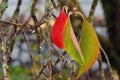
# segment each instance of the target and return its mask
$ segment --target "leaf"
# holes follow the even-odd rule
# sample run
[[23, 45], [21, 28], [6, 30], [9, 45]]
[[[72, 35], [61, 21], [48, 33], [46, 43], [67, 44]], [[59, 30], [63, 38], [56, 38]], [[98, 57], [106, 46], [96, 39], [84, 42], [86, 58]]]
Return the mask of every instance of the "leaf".
[[84, 58], [83, 58], [81, 50], [78, 42], [73, 31], [70, 21], [70, 18], [68, 17], [66, 22], [64, 31], [63, 35], [63, 39], [64, 49], [69, 53], [71, 57], [81, 65], [84, 63]]
[[82, 32], [80, 42], [81, 52], [82, 50], [83, 56], [85, 61], [84, 64], [79, 66], [79, 71], [78, 72], [77, 79], [90, 68], [91, 68], [94, 63], [95, 63], [98, 56], [100, 50], [99, 47], [99, 42], [96, 34], [91, 24], [86, 20], [83, 22], [82, 28]]
[[51, 33], [52, 37], [51, 35], [53, 41], [59, 48], [63, 49], [64, 48], [63, 43], [63, 32], [65, 25], [64, 27], [67, 17], [67, 16], [64, 10], [65, 8], [64, 6], [63, 8], [55, 23], [53, 26], [52, 31], [52, 35]]
[[67, 16], [64, 9], [66, 8], [64, 6], [59, 16], [54, 25], [52, 29], [52, 39], [53, 41], [59, 48], [64, 49], [69, 53], [72, 58], [80, 64], [82, 65], [84, 61], [81, 51], [80, 46], [79, 48], [79, 44], [77, 40], [73, 31], [72, 26], [71, 28], [70, 18], [68, 17]]

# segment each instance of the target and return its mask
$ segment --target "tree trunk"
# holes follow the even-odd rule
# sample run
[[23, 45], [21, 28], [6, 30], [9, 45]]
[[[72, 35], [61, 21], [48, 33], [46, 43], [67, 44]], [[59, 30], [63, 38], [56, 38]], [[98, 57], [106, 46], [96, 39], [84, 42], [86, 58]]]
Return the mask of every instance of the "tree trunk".
[[[118, 58], [119, 56], [119, 60], [118, 63], [112, 61], [110, 62], [114, 64], [113, 65], [118, 71], [120, 75], [120, 66], [117, 65], [120, 65], [120, 0], [102, 0], [102, 2], [104, 10], [107, 23], [109, 36], [111, 42], [113, 46], [114, 51], [115, 49], [115, 54], [116, 54]], [[115, 56], [114, 58], [116, 58]], [[109, 56], [109, 53], [108, 54]]]

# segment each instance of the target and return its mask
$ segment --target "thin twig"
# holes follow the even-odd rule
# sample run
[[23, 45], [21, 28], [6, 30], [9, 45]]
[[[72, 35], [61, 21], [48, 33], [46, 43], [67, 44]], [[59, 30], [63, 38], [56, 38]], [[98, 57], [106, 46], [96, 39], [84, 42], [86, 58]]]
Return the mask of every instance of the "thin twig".
[[96, 5], [97, 7], [98, 0], [93, 0], [92, 6], [89, 14], [88, 20], [90, 23], [93, 22], [93, 17], [94, 19], [93, 15], [94, 16]]
[[38, 72], [37, 74], [38, 71], [36, 69], [36, 65], [34, 59], [33, 61], [32, 51], [30, 46], [29, 41], [24, 30], [22, 30], [22, 33], [24, 37], [26, 43], [29, 50], [30, 55], [29, 53], [31, 61], [33, 65], [33, 67], [37, 76]]
[[[40, 61], [41, 67], [43, 66], [42, 61], [41, 55], [40, 42], [40, 34], [39, 27], [37, 27], [37, 23], [39, 23], [33, 11], [32, 13], [32, 17], [36, 27], [35, 27], [37, 38], [38, 45], [37, 46], [38, 52], [40, 59], [39, 57]], [[40, 21], [40, 22], [41, 23], [43, 20]]]
[[[55, 48], [53, 44], [51, 44], [52, 47], [58, 54], [64, 61], [66, 60], [62, 54], [58, 52], [56, 48]], [[64, 50], [64, 52], [65, 52], [65, 51]]]
[[102, 57], [100, 53], [98, 59], [99, 66], [100, 76], [100, 80], [105, 80], [104, 71], [102, 67]]
[[49, 67], [50, 75], [50, 80], [53, 80], [53, 66], [51, 60], [49, 60], [48, 69]]
[[21, 26], [21, 24], [13, 23], [15, 22], [4, 21], [0, 20], [1, 23], [9, 24], [17, 26]]
[[71, 63], [72, 67], [72, 68], [69, 75], [68, 80], [72, 80], [72, 77], [75, 77], [75, 63], [74, 65], [75, 61], [71, 60], [71, 62], [67, 65], [70, 65]]
[[15, 40], [16, 37], [21, 31], [29, 21], [31, 16], [29, 16], [28, 20], [22, 25], [20, 25], [18, 30], [17, 30], [15, 34], [14, 32], [14, 34], [9, 40], [8, 38], [7, 45], [8, 45]]
[[66, 52], [65, 50], [62, 54], [62, 55], [58, 53], [59, 55], [59, 57], [55, 60], [54, 65], [56, 65], [61, 59], [62, 57], [62, 60], [66, 61], [66, 59], [64, 57], [66, 53]]
[[108, 58], [107, 54], [101, 45], [100, 44], [100, 48], [104, 55], [106, 59], [110, 73], [112, 79], [113, 77], [112, 69], [110, 63], [110, 62]]
[[39, 58], [41, 66], [42, 67], [43, 66], [42, 61], [42, 56], [40, 46], [41, 48], [40, 41], [41, 43], [40, 36], [40, 32], [38, 28], [39, 27], [34, 28], [36, 29], [37, 41], [38, 45], [37, 43], [37, 47]]
[[52, 15], [56, 20], [57, 18], [57, 16], [56, 15], [52, 13]]
[[47, 62], [39, 72], [39, 74], [32, 80], [38, 80], [39, 76], [41, 75], [43, 71], [47, 66], [49, 62]]
[[51, 1], [53, 5], [55, 9], [56, 7], [56, 5], [54, 0], [51, 0]]
[[[11, 38], [14, 34], [16, 32], [17, 26], [15, 25], [10, 25], [12, 26], [8, 28], [9, 32], [7, 34], [9, 35], [6, 37], [8, 41], [9, 38], [10, 40]], [[8, 55], [10, 56], [13, 49], [14, 43], [15, 43], [15, 39], [11, 41], [9, 45], [6, 46], [7, 48]], [[7, 42], [6, 41], [6, 43], [7, 43]]]
[[48, 52], [51, 57], [51, 45], [50, 32], [50, 26], [48, 22], [47, 24], [47, 37], [46, 35], [47, 39], [48, 47]]

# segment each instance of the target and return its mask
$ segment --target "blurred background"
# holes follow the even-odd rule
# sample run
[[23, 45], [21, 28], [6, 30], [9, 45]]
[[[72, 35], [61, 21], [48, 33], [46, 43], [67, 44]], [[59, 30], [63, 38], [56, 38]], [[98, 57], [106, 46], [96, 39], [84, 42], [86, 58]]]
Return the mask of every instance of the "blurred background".
[[[33, 17], [30, 16], [33, 11], [39, 23], [42, 20], [43, 16], [48, 15], [45, 21], [47, 21], [48, 22], [50, 27], [52, 27], [55, 21], [55, 17], [57, 17], [58, 16], [60, 12], [62, 7], [65, 5], [69, 7], [69, 11], [71, 11], [73, 7], [77, 7], [79, 12], [80, 11], [88, 18], [91, 8], [93, 1], [94, 0], [53, 0], [55, 3], [56, 7], [52, 4], [51, 0], [35, 0], [37, 1], [29, 0], [0, 0], [0, 20], [3, 21], [10, 21], [14, 22], [18, 24], [23, 24], [27, 23], [23, 29], [24, 29], [29, 42], [31, 48], [29, 50], [29, 48], [26, 42], [25, 37], [22, 33], [19, 33], [15, 39], [14, 44], [9, 57], [10, 57], [10, 72], [11, 80], [30, 80], [34, 77], [33, 74], [35, 74], [31, 61], [30, 52], [30, 50], [33, 56], [33, 60], [35, 61], [37, 72], [38, 73], [43, 66], [45, 64], [46, 64], [50, 56], [49, 54], [49, 50], [53, 53], [52, 54], [51, 61], [53, 62], [58, 58], [58, 54], [56, 54], [55, 50], [52, 48], [49, 49], [49, 44], [44, 38], [44, 36], [40, 31], [40, 38], [38, 41], [37, 38], [35, 25], [37, 24], [34, 21]], [[98, 0], [98, 2], [97, 6], [95, 10], [93, 24], [95, 30], [98, 35], [100, 43], [105, 50], [108, 56], [113, 70], [113, 74], [118, 78], [119, 78], [120, 72], [120, 0]], [[81, 80], [99, 80], [99, 64], [97, 60], [95, 64], [90, 70], [89, 73], [89, 79], [86, 74], [81, 77]], [[63, 73], [56, 74], [56, 79], [54, 80], [66, 80], [69, 75], [68, 73], [70, 73], [73, 65], [70, 65], [70, 66], [64, 69], [62, 69]], [[76, 36], [78, 36], [80, 32], [81, 20], [80, 18], [72, 18], [72, 23]], [[106, 80], [109, 80], [109, 75], [108, 66], [105, 59], [104, 55], [102, 55], [103, 61], [102, 66], [104, 70], [106, 78]], [[0, 45], [0, 80], [2, 80], [3, 75], [2, 70], [2, 51], [1, 42]], [[0, 30], [4, 30], [6, 32], [10, 31], [8, 30], [10, 29], [6, 26], [12, 26], [10, 25], [6, 25], [1, 22], [0, 23]], [[40, 26], [48, 37], [50, 36], [48, 32], [47, 27], [48, 27], [46, 23], [45, 23]], [[56, 71], [61, 70], [60, 66], [64, 63], [59, 62], [56, 66]], [[69, 64], [71, 58], [69, 55], [65, 54], [65, 57]], [[65, 52], [59, 49], [53, 44], [54, 48], [60, 52], [61, 53]], [[47, 9], [51, 10], [52, 13], [48, 14]], [[65, 78], [58, 79], [58, 75], [60, 78], [60, 75]], [[44, 79], [42, 75], [40, 79], [40, 80]], [[49, 15], [54, 14], [54, 17]], [[65, 77], [64, 73], [65, 74], [67, 75]], [[13, 32], [11, 32], [12, 36]], [[26, 20], [30, 19], [29, 20], [29, 21]]]

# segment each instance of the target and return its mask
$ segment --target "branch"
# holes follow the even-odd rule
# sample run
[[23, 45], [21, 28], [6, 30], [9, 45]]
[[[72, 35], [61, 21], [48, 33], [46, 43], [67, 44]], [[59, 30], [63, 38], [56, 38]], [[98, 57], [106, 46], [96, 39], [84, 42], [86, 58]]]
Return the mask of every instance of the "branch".
[[[91, 10], [89, 15], [88, 20], [90, 23], [93, 22], [93, 18], [96, 6], [97, 6], [98, 0], [94, 0], [92, 5]], [[109, 69], [112, 79], [114, 79], [114, 77], [112, 73], [112, 69], [107, 55], [105, 51], [101, 45], [99, 42], [99, 44], [100, 48], [104, 55], [108, 64]], [[105, 76], [101, 76], [103, 77]], [[100, 56], [99, 57], [100, 59]], [[101, 66], [101, 63], [100, 64]], [[102, 71], [102, 73], [103, 73], [103, 72]], [[102, 74], [101, 73], [101, 75], [102, 75]], [[103, 79], [104, 79], [105, 78], [103, 78]]]
[[55, 9], [56, 7], [56, 5], [54, 0], [51, 0], [51, 1], [53, 5]]
[[59, 51], [57, 51], [57, 50], [52, 43], [51, 46], [56, 52], [59, 56], [59, 58], [62, 58], [62, 60], [66, 61], [65, 57], [64, 56], [66, 53], [66, 51], [63, 52], [63, 54], [59, 53]]
[[2, 44], [3, 57], [3, 65], [2, 63], [3, 70], [4, 80], [10, 80], [9, 77], [9, 67], [7, 59], [7, 52], [6, 45], [4, 39], [3, 34], [4, 33], [0, 32], [0, 36]]
[[53, 80], [53, 66], [51, 60], [49, 60], [48, 69], [49, 67], [50, 76], [50, 80]]
[[89, 15], [88, 20], [90, 23], [93, 22], [93, 18], [96, 6], [97, 6], [98, 0], [94, 0], [92, 4], [92, 5]]
[[35, 71], [36, 74], [38, 74], [36, 68], [35, 61], [33, 59], [32, 52], [29, 41], [24, 30], [22, 30], [23, 35], [26, 43], [29, 50], [30, 55], [29, 53], [31, 61], [33, 65], [33, 67]]
[[104, 55], [106, 59], [110, 73], [112, 79], [115, 80], [113, 79], [114, 77], [112, 71], [112, 70], [109, 59], [106, 52], [105, 51], [101, 45], [100, 43], [100, 48]]
[[30, 16], [26, 22], [25, 23], [25, 24], [19, 26], [19, 30], [18, 28], [15, 34], [14, 32], [14, 34], [11, 38], [7, 40], [7, 45], [8, 45], [15, 40], [16, 37], [21, 31], [29, 21], [31, 16]]
[[104, 71], [102, 67], [102, 57], [100, 53], [98, 59], [99, 66], [100, 76], [100, 80], [105, 80]]
[[32, 79], [34, 80], [38, 80], [43, 71], [47, 66], [49, 63], [48, 61], [39, 72], [39, 74], [34, 78]]
[[15, 22], [4, 21], [0, 20], [1, 23], [9, 24], [17, 26], [21, 26], [21, 24], [13, 23]]

